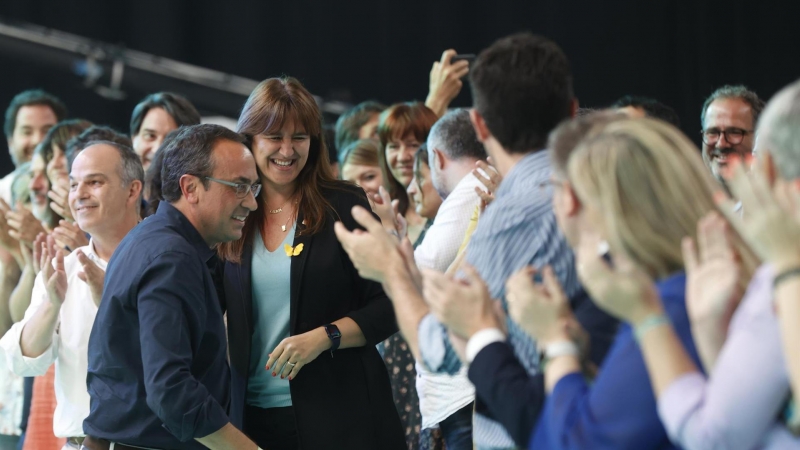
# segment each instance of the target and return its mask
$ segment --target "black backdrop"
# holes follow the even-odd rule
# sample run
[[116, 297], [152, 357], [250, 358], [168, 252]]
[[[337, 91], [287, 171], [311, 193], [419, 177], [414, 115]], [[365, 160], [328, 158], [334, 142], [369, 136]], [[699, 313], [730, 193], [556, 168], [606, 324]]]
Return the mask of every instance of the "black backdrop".
[[[19, 20], [257, 80], [285, 73], [299, 78], [314, 93], [325, 98], [356, 102], [368, 99], [390, 102], [425, 98], [429, 66], [450, 46], [462, 53], [476, 53], [499, 37], [525, 29], [550, 37], [560, 44], [572, 61], [577, 96], [583, 106], [602, 107], [624, 94], [650, 95], [674, 107], [682, 118], [684, 131], [694, 138], [699, 130], [699, 111], [705, 96], [722, 83], [744, 83], [765, 98], [800, 76], [800, 60], [797, 56], [800, 30], [795, 1], [705, 1], [621, 0], [617, 1], [563, 0], [534, 1], [378, 0], [309, 1], [223, 0], [1, 0], [0, 17]], [[0, 49], [0, 104], [3, 110], [16, 91], [39, 86], [65, 99], [72, 117], [82, 117], [126, 131], [132, 106], [147, 93], [130, 91], [124, 101], [109, 101], [82, 87], [79, 77], [2, 54]], [[456, 100], [455, 106], [470, 105], [467, 91]], [[2, 156], [0, 166], [10, 166], [10, 160]], [[203, 99], [190, 98], [203, 109]]]

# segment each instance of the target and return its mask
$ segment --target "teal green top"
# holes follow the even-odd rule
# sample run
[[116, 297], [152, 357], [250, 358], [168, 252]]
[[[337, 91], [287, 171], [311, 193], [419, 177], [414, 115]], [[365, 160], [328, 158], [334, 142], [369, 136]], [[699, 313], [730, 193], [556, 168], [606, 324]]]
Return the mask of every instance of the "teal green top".
[[271, 367], [269, 371], [265, 369], [269, 355], [281, 341], [289, 336], [290, 306], [290, 284], [291, 258], [285, 254], [284, 245], [293, 243], [295, 234], [294, 225], [284, 240], [274, 252], [269, 252], [264, 245], [260, 232], [255, 235], [251, 269], [254, 330], [252, 338], [250, 374], [247, 390], [247, 404], [264, 409], [291, 406], [292, 402], [288, 379], [281, 379], [280, 375], [272, 377], [273, 370], [280, 374], [278, 367]]

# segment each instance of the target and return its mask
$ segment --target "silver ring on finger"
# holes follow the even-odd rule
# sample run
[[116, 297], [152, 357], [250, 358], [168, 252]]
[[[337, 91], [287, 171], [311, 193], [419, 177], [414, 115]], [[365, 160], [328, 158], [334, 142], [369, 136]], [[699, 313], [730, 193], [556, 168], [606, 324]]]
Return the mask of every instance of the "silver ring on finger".
[[287, 362], [287, 364], [293, 367], [296, 366], [297, 363]]

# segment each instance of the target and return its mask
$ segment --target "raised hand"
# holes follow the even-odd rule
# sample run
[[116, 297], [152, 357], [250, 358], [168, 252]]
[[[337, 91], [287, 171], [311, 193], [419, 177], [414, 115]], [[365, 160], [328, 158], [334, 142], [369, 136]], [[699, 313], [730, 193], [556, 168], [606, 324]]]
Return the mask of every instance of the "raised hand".
[[15, 209], [5, 213], [5, 217], [10, 227], [9, 235], [15, 239], [26, 244], [31, 247], [38, 233], [47, 231], [39, 220], [35, 217], [31, 211], [26, 208], [19, 202]]
[[382, 185], [378, 193], [373, 196], [371, 203], [373, 211], [380, 219], [383, 226], [389, 233], [395, 235], [400, 240], [404, 237], [407, 231], [407, 223], [398, 210], [399, 205], [399, 201], [395, 200], [391, 200], [389, 193]]
[[[43, 253], [44, 245], [46, 245], [47, 239], [47, 233], [39, 233], [36, 237], [31, 250], [31, 254], [32, 258], [31, 263], [34, 269], [34, 273], [38, 275], [41, 270], [41, 264]], [[21, 247], [25, 247], [22, 244]]]
[[59, 307], [63, 304], [67, 288], [67, 278], [64, 266], [64, 255], [63, 251], [57, 248], [54, 239], [49, 236], [46, 242], [42, 244], [41, 267], [43, 279], [45, 280], [46, 287], [49, 299], [54, 306]]
[[101, 302], [103, 292], [104, 284], [105, 271], [102, 269], [82, 251], [78, 250], [77, 255], [78, 259], [82, 266], [82, 271], [77, 273], [77, 277], [89, 285], [93, 300], [98, 307]]
[[771, 263], [779, 271], [784, 268], [797, 266], [800, 261], [800, 188], [796, 182], [791, 182], [778, 178], [771, 186], [767, 172], [767, 164], [756, 164], [748, 173], [743, 162], [737, 159], [731, 162], [727, 171], [723, 175], [730, 190], [742, 203], [743, 216], [734, 210], [734, 202], [721, 193], [715, 195], [721, 210], [729, 221], [763, 261]]
[[366, 229], [366, 231], [358, 229], [351, 231], [347, 230], [341, 222], [337, 222], [334, 226], [334, 230], [338, 239], [361, 277], [382, 283], [385, 281], [385, 271], [394, 263], [404, 264], [398, 249], [399, 243], [395, 236], [388, 233], [379, 222], [365, 209], [357, 205], [352, 211], [353, 218]]
[[492, 164], [491, 157], [488, 157], [486, 162], [481, 160], [476, 161], [476, 169], [473, 169], [472, 174], [483, 184], [486, 189], [485, 191], [477, 187], [475, 189], [476, 194], [480, 197], [481, 201], [480, 207], [482, 212], [494, 200], [495, 196], [494, 194], [498, 188], [502, 180], [502, 176], [500, 174]]
[[61, 180], [61, 179], [54, 183], [51, 189], [48, 193], [48, 197], [51, 199], [50, 206], [53, 211], [60, 216], [69, 221], [74, 221], [69, 204], [69, 181], [65, 179]]
[[725, 335], [732, 315], [744, 292], [740, 277], [742, 272], [740, 262], [730, 243], [730, 232], [724, 219], [717, 212], [711, 212], [698, 222], [697, 244], [689, 237], [684, 238], [682, 246], [687, 278], [686, 295], [687, 309], [693, 324], [701, 328], [711, 327]]
[[52, 234], [60, 248], [66, 248], [68, 253], [78, 248], [88, 245], [89, 243], [85, 233], [75, 224], [66, 220], [61, 220], [58, 227], [53, 230]]
[[6, 214], [13, 211], [12, 209], [4, 200], [0, 199], [0, 246], [12, 253], [19, 247], [19, 241], [10, 235], [10, 232], [14, 230], [9, 224], [6, 218]]
[[424, 104], [436, 113], [440, 117], [445, 114], [449, 105], [462, 89], [463, 83], [461, 80], [469, 71], [469, 61], [463, 60], [451, 63], [451, 58], [457, 54], [455, 50], [450, 49], [443, 52], [440, 61], [434, 62], [429, 77], [429, 93]]
[[579, 278], [595, 303], [610, 314], [635, 326], [645, 319], [656, 314], [662, 314], [663, 310], [657, 290], [651, 277], [635, 266], [633, 262], [621, 254], [616, 254], [612, 256], [614, 263], [613, 268], [604, 260], [599, 250], [603, 241], [596, 232], [586, 232], [582, 235], [577, 254], [577, 266]]

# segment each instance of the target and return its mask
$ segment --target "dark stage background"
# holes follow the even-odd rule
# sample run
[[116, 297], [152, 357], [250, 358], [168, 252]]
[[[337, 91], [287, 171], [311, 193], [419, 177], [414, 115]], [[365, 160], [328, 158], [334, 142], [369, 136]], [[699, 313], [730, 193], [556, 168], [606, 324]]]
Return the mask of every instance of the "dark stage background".
[[[83, 1], [1, 0], [0, 19], [22, 21], [256, 80], [283, 74], [297, 77], [315, 94], [329, 100], [356, 102], [372, 98], [387, 103], [425, 98], [430, 66], [447, 47], [463, 53], [476, 53], [497, 38], [524, 29], [550, 37], [560, 44], [572, 61], [576, 92], [583, 107], [602, 107], [624, 94], [650, 95], [677, 109], [685, 131], [697, 141], [700, 108], [704, 99], [714, 88], [726, 83], [744, 83], [766, 99], [800, 75], [800, 60], [797, 56], [800, 34], [795, 1], [588, 1], [562, 1], [349, 0], [345, 1], [187, 0], [91, 0]], [[41, 87], [56, 94], [67, 103], [72, 117], [81, 117], [127, 131], [131, 109], [146, 93], [166, 88], [155, 84], [149, 89], [126, 89], [127, 99], [113, 102], [83, 88], [81, 78], [67, 71], [54, 69], [46, 61], [9, 55], [0, 48], [0, 106], [4, 109], [14, 94], [26, 88]], [[240, 105], [227, 111], [213, 110], [202, 95], [188, 95], [204, 114], [236, 117]], [[469, 106], [470, 100], [467, 88], [453, 106]], [[1, 156], [0, 173], [9, 172], [10, 158]]]

